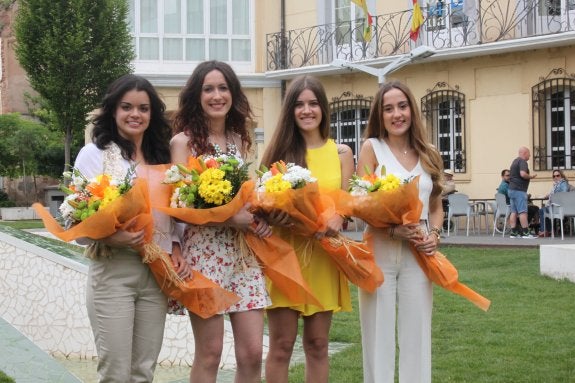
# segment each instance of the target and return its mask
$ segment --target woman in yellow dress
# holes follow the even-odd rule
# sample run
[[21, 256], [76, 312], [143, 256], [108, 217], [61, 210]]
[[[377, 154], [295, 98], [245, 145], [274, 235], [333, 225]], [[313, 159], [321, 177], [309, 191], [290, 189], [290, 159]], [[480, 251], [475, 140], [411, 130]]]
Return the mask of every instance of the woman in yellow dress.
[[[268, 281], [268, 289], [273, 303], [267, 310], [270, 345], [265, 366], [265, 375], [268, 382], [287, 383], [289, 364], [297, 335], [299, 315], [303, 317], [303, 346], [306, 358], [306, 382], [328, 382], [329, 370], [328, 347], [332, 313], [339, 311], [351, 311], [351, 302], [347, 280], [332, 261], [327, 253], [318, 245], [311, 248], [305, 244], [310, 240], [295, 235], [287, 228], [280, 228], [276, 231], [283, 239], [292, 244], [298, 256], [303, 276], [322, 307], [309, 304], [294, 304]], [[340, 188], [347, 190], [348, 182], [354, 172], [354, 164], [352, 151], [348, 146], [336, 144], [329, 136], [330, 128], [328, 102], [323, 86], [317, 79], [309, 76], [302, 76], [293, 80], [286, 93], [277, 127], [262, 159], [262, 164], [268, 167], [275, 162], [281, 160], [308, 168], [322, 188]], [[316, 233], [316, 236], [335, 236], [341, 230], [344, 218], [336, 214], [329, 219], [326, 232]]]

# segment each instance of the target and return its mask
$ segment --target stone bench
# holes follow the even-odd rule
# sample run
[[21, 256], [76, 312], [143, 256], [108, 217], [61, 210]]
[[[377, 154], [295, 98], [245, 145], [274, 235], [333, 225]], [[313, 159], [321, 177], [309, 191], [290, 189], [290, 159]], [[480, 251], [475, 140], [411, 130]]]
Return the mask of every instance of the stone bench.
[[555, 279], [566, 279], [575, 282], [575, 245], [540, 245], [540, 273]]

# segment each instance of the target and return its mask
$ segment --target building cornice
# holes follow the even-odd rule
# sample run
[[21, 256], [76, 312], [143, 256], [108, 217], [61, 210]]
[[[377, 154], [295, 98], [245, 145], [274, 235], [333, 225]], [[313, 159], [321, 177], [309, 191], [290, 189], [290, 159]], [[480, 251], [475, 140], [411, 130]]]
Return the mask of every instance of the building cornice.
[[[165, 73], [167, 74], [147, 73], [136, 73], [136, 74], [144, 77], [150, 81], [155, 87], [182, 88], [186, 83], [189, 77], [189, 74], [173, 74]], [[279, 88], [281, 85], [281, 79], [270, 78], [266, 77], [264, 73], [246, 74], [238, 73], [238, 77], [241, 83], [244, 88]]]

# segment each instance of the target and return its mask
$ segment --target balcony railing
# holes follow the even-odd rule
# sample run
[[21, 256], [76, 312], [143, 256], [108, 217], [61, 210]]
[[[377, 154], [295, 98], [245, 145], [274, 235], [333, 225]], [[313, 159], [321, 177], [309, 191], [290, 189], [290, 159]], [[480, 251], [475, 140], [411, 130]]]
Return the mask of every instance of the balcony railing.
[[381, 15], [373, 18], [371, 41], [366, 41], [363, 36], [364, 19], [353, 20], [345, 23], [319, 25], [305, 28], [275, 33], [267, 35], [267, 70], [271, 71], [327, 64], [337, 58], [349, 61], [356, 61], [405, 54], [418, 45], [428, 45], [438, 50], [483, 44], [506, 40], [511, 40], [566, 32], [575, 30], [575, 0], [475, 0], [479, 8], [465, 15], [461, 1], [439, 1], [433, 6], [423, 7], [424, 22], [421, 27], [419, 39], [414, 43], [409, 37], [413, 10]]

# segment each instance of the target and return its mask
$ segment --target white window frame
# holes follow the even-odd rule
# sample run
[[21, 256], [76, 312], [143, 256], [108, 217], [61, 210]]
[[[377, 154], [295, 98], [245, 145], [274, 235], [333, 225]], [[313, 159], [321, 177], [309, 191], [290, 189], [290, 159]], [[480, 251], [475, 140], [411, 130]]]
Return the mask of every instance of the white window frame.
[[[181, 0], [181, 33], [164, 33], [164, 0], [156, 0], [158, 23], [158, 33], [140, 33], [140, 6], [141, 0], [130, 0], [130, 16], [134, 18], [128, 22], [135, 22], [131, 27], [136, 58], [133, 62], [136, 73], [159, 74], [173, 73], [180, 74], [190, 74], [196, 65], [203, 61], [213, 59], [209, 55], [209, 47], [210, 39], [215, 36], [228, 40], [228, 59], [223, 61], [229, 63], [237, 73], [254, 73], [255, 69], [255, 20], [254, 0], [248, 0], [249, 12], [249, 35], [233, 35], [231, 11], [233, 0], [227, 0], [228, 11], [226, 34], [216, 35], [210, 35], [210, 14], [209, 10], [210, 0], [203, 0], [204, 13], [203, 17], [204, 29], [204, 34], [186, 34], [186, 21], [187, 1]], [[155, 60], [144, 60], [139, 58], [140, 50], [140, 38], [159, 38], [159, 58]], [[181, 60], [163, 60], [164, 39], [175, 38], [182, 40], [182, 51]], [[204, 56], [202, 60], [186, 61], [186, 41], [189, 38], [204, 39]], [[249, 61], [232, 61], [232, 46], [231, 41], [239, 39], [249, 39], [250, 53]]]
[[[574, 166], [574, 160], [569, 154], [575, 146], [575, 142], [571, 142], [571, 131], [575, 130], [575, 121], [571, 121], [571, 115], [575, 109], [575, 105], [571, 105], [571, 89], [566, 88], [561, 91], [563, 95], [561, 104], [553, 108], [552, 99], [546, 100], [546, 114], [545, 118], [546, 124], [546, 139], [549, 144], [546, 149], [547, 161], [547, 169], [561, 168], [562, 169], [572, 169]], [[552, 145], [552, 132], [563, 132], [564, 140], [556, 145]], [[565, 158], [565, 164], [561, 166], [553, 165], [553, 155], [558, 154]], [[553, 113], [562, 115], [561, 123], [553, 127]]]

